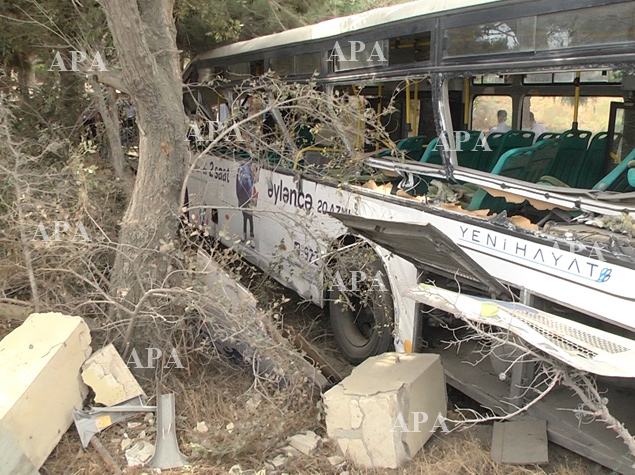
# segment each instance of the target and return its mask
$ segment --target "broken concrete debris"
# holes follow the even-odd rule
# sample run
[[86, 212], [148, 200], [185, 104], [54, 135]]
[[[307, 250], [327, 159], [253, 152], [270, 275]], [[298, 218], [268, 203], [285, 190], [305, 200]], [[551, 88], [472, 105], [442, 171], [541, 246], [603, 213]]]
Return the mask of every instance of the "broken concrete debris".
[[138, 440], [130, 449], [126, 450], [125, 455], [128, 465], [129, 466], [142, 466], [146, 464], [155, 453], [155, 448], [153, 444], [148, 441], [144, 440]]
[[439, 355], [386, 353], [367, 360], [353, 370], [352, 374], [323, 395], [326, 412], [326, 423], [328, 436], [336, 441], [343, 454], [361, 466], [377, 468], [395, 468], [414, 457], [439, 425], [438, 421], [446, 417], [447, 400], [443, 370]]
[[334, 455], [327, 458], [330, 464], [335, 467], [344, 464], [346, 461], [344, 457], [338, 455]]
[[271, 459], [271, 464], [277, 469], [281, 468], [282, 467], [287, 463], [288, 459], [289, 458], [281, 454], [276, 456], [272, 461]]
[[296, 449], [303, 454], [308, 455], [312, 453], [317, 447], [321, 439], [316, 433], [308, 429], [306, 432], [294, 435], [288, 441], [290, 446]]
[[[162, 469], [181, 467], [186, 459], [179, 451], [176, 439], [174, 394], [160, 395], [155, 406], [145, 406], [145, 394], [112, 344], [106, 346], [90, 357], [90, 330], [82, 318], [53, 313], [33, 314], [19, 327], [0, 342], [0, 403], [0, 473], [35, 475], [74, 420], [84, 448], [91, 442], [106, 463], [120, 473], [112, 457], [94, 435], [116, 422], [123, 421], [131, 415], [146, 411], [157, 411], [157, 447], [145, 440], [146, 432], [142, 430], [135, 444], [127, 437], [120, 443], [129, 465], [148, 465]], [[83, 380], [93, 388], [96, 403], [109, 405], [82, 411], [88, 389]], [[130, 422], [128, 428], [138, 428], [142, 423]], [[197, 429], [205, 432], [208, 428], [202, 423]]]
[[82, 318], [55, 313], [39, 313], [30, 315], [23, 324], [0, 341], [0, 422], [4, 428], [0, 433], [0, 454], [5, 453], [8, 446], [17, 444], [35, 469], [39, 469], [72, 423], [72, 411], [74, 407], [81, 407], [88, 390], [79, 376], [81, 366], [91, 352], [89, 328]]
[[85, 383], [92, 388], [95, 393], [95, 402], [107, 406], [115, 405], [139, 396], [145, 396], [141, 387], [113, 345], [109, 344], [97, 351], [87, 359], [82, 368], [82, 378]]
[[209, 429], [204, 421], [200, 421], [202, 422], [198, 422], [196, 426], [196, 431], [200, 433], [207, 433]]

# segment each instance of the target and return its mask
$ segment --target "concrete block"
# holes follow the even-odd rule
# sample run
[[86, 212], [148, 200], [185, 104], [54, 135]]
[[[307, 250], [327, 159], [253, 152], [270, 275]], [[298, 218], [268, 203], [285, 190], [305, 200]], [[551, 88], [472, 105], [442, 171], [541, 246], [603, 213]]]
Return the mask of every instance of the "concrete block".
[[[79, 373], [81, 366], [90, 353], [90, 332], [82, 318], [53, 313], [30, 315], [23, 324], [0, 341], [0, 421], [28, 459], [35, 468], [39, 469], [71, 424], [73, 407], [81, 408], [88, 390], [81, 380]], [[0, 438], [0, 447], [7, 441]]]
[[324, 394], [327, 433], [330, 438], [335, 440], [344, 454], [357, 464], [369, 468], [396, 468], [413, 457], [431, 436], [440, 415], [443, 419], [447, 414], [447, 400], [444, 375], [439, 355], [386, 353], [369, 359], [354, 369], [350, 376]]
[[97, 351], [87, 359], [82, 368], [82, 378], [85, 383], [92, 388], [95, 393], [95, 402], [108, 406], [115, 405], [139, 396], [145, 395], [141, 387], [113, 345], [109, 344]]

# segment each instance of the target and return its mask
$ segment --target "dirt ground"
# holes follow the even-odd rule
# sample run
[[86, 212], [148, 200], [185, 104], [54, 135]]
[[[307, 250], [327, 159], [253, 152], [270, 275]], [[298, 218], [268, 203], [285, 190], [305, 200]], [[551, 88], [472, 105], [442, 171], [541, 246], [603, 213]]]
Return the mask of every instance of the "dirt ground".
[[[491, 462], [489, 453], [492, 431], [492, 425], [480, 425], [465, 431], [434, 435], [410, 463], [397, 470], [365, 470], [345, 462], [333, 467], [327, 458], [338, 454], [336, 447], [326, 439], [325, 426], [318, 407], [319, 395], [291, 388], [275, 392], [258, 387], [245, 369], [233, 364], [212, 360], [166, 375], [162, 390], [176, 392], [178, 443], [189, 462], [188, 467], [168, 473], [223, 474], [232, 473], [259, 474], [377, 474], [560, 474], [565, 475], [602, 474], [611, 472], [554, 444], [549, 445], [550, 463], [543, 466], [513, 466]], [[110, 473], [93, 447], [82, 449], [76, 430], [72, 425], [40, 471], [44, 474], [97, 474]], [[339, 370], [351, 369], [339, 359], [331, 338], [326, 316], [318, 309], [291, 296], [284, 308], [285, 325], [301, 333], [333, 362], [340, 362]], [[154, 473], [148, 469], [127, 467], [124, 449], [143, 440], [154, 442], [156, 427], [154, 416], [140, 415], [109, 428], [98, 436], [125, 474]], [[278, 455], [284, 453], [287, 437], [311, 429], [323, 438], [315, 454], [290, 456], [279, 469], [272, 470], [271, 461]], [[0, 339], [20, 324], [0, 317]], [[253, 290], [258, 294], [271, 292], [270, 283], [254, 282]]]

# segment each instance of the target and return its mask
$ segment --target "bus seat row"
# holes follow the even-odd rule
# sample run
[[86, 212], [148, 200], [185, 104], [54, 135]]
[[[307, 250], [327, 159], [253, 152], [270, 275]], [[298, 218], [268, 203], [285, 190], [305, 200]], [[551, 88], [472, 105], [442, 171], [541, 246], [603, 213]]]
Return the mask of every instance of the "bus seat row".
[[[546, 132], [540, 135], [535, 142], [536, 144], [556, 138], [560, 138], [557, 153], [543, 174], [552, 177], [546, 182], [563, 183], [568, 186], [587, 189], [591, 188], [603, 176], [606, 148], [608, 140], [608, 135], [605, 131], [595, 135], [589, 144], [592, 132], [582, 130], [570, 130], [560, 134], [553, 132]], [[476, 131], [469, 131], [469, 137], [467, 141], [461, 143], [461, 150], [457, 152], [457, 159], [460, 166], [493, 173], [500, 158], [509, 151], [519, 148], [531, 147], [534, 143], [534, 132], [519, 130], [511, 130], [506, 133], [496, 132], [489, 134], [486, 140], [490, 150], [484, 150], [479, 141], [482, 132]], [[440, 165], [442, 161], [440, 152], [437, 148], [438, 138], [434, 138], [430, 143], [421, 157], [421, 162]], [[537, 179], [529, 179], [525, 181], [537, 182]]]
[[[469, 135], [468, 139], [460, 144], [461, 150], [457, 150], [458, 165], [483, 171], [491, 171], [501, 156], [508, 151], [515, 148], [531, 146], [535, 135], [532, 131], [512, 130], [505, 133], [498, 132], [494, 132], [488, 135], [486, 139], [489, 150], [484, 149], [483, 145], [480, 141], [482, 137], [482, 132], [478, 131], [468, 131]], [[431, 141], [422, 157], [420, 161], [424, 163], [437, 164], [442, 164], [440, 151], [437, 148], [438, 137]]]
[[[560, 144], [560, 138], [552, 138], [546, 140], [542, 140], [531, 146], [512, 149], [503, 154], [498, 160], [491, 173], [498, 175], [534, 183], [538, 181], [553, 162]], [[492, 196], [483, 189], [478, 189], [467, 208], [469, 210], [488, 209], [492, 212], [500, 212], [506, 208], [506, 202], [504, 198]]]
[[[406, 158], [417, 161], [419, 161], [424, 153], [424, 149], [427, 139], [425, 136], [413, 136], [401, 140], [397, 142], [397, 150], [402, 151], [405, 153]], [[391, 155], [392, 151], [390, 150], [384, 150], [375, 156], [379, 158]]]
[[[569, 186], [557, 178], [542, 175], [544, 170], [548, 169], [555, 160], [560, 149], [563, 138], [554, 138], [537, 142], [535, 146], [510, 151], [503, 156], [492, 171], [493, 174], [514, 178], [535, 183], [539, 179], [542, 184], [550, 184], [556, 186]], [[593, 190], [620, 192], [630, 192], [635, 190], [628, 177], [629, 169], [635, 169], [635, 149], [633, 149], [625, 159], [616, 167], [592, 186]], [[469, 210], [488, 209], [492, 212], [498, 213], [508, 208], [505, 198], [492, 196], [483, 189], [478, 189], [467, 208]], [[595, 136], [582, 161], [583, 164], [599, 155], [604, 159], [607, 132], [601, 132]], [[592, 179], [594, 171], [599, 170], [601, 174], [602, 166], [595, 170], [585, 169], [580, 175], [586, 180]], [[592, 188], [588, 185], [585, 189]]]
[[555, 158], [551, 163], [545, 174], [555, 178], [570, 186], [575, 186], [586, 155], [589, 140], [592, 134], [590, 131], [578, 130], [570, 130], [560, 134], [560, 144]]
[[505, 133], [496, 132], [490, 133], [487, 137], [487, 143], [490, 150], [481, 149], [475, 161], [473, 168], [483, 171], [492, 171], [501, 156], [510, 150], [522, 147], [528, 147], [532, 145], [534, 140], [535, 135], [532, 131], [515, 130], [511, 130]]

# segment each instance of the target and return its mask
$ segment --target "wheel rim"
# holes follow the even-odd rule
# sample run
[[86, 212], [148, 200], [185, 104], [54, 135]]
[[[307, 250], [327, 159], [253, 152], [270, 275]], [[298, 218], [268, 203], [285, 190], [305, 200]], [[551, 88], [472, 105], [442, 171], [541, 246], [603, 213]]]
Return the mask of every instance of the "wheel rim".
[[351, 344], [357, 347], [362, 347], [367, 345], [371, 340], [375, 334], [377, 325], [374, 313], [373, 305], [365, 302], [357, 295], [350, 295], [349, 300], [352, 307], [351, 309], [346, 302], [341, 304], [346, 306], [342, 316], [342, 322], [347, 338]]

